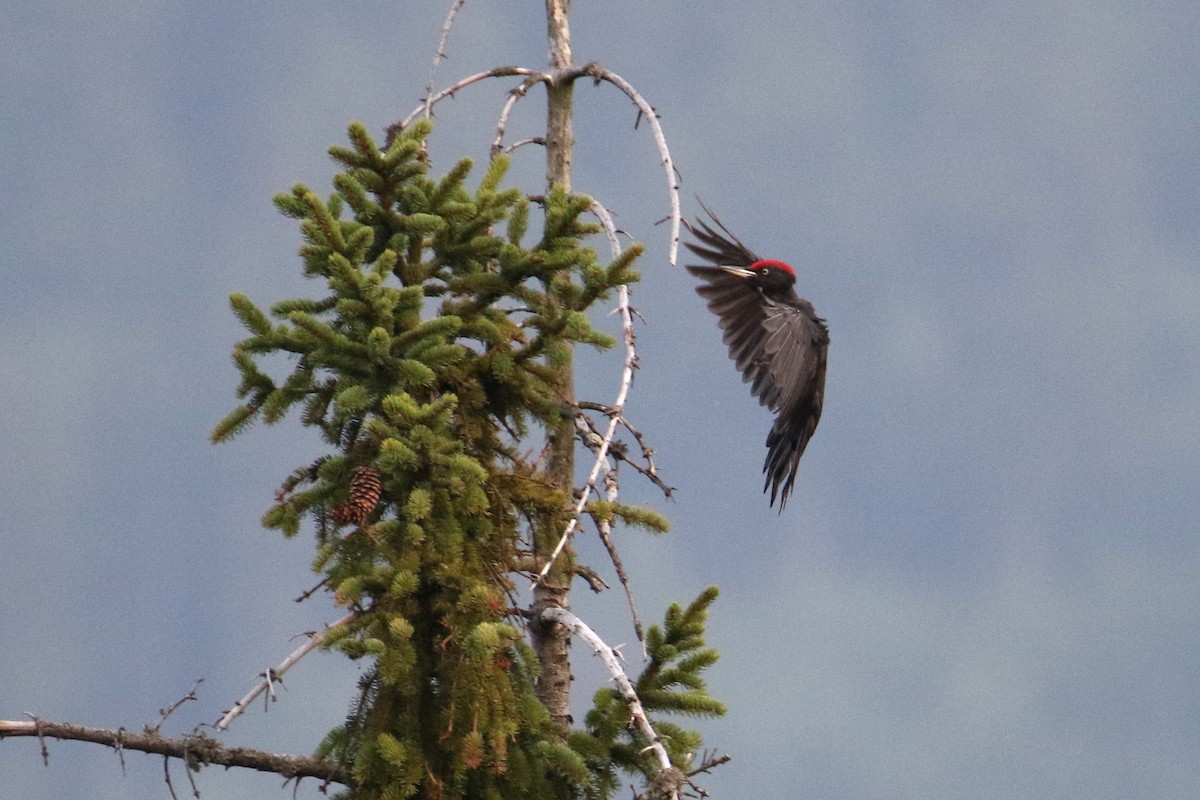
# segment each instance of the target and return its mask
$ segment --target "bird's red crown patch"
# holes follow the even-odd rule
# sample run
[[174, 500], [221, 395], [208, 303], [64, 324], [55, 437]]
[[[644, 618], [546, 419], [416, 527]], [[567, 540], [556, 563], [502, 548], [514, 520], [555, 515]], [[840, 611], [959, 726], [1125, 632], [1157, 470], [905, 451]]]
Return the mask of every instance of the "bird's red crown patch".
[[762, 260], [749, 265], [749, 269], [757, 271], [762, 269], [771, 268], [778, 269], [795, 276], [795, 273], [792, 267], [786, 263], [776, 260]]

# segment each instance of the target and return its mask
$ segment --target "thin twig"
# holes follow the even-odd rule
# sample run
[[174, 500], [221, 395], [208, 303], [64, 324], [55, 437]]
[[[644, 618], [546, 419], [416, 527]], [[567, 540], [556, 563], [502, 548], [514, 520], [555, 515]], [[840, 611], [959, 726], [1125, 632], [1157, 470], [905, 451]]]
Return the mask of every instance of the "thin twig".
[[702, 757], [702, 763], [697, 767], [688, 772], [686, 776], [690, 778], [700, 774], [707, 774], [714, 768], [729, 762], [732, 756], [725, 754], [720, 756], [710, 757]]
[[631, 682], [625, 673], [615, 652], [601, 637], [581, 620], [569, 611], [559, 608], [548, 608], [542, 612], [542, 618], [546, 621], [562, 624], [587, 643], [605, 664], [617, 687], [619, 693], [628, 706], [633, 720], [643, 735], [650, 743], [649, 747], [655, 754], [661, 771], [673, 769], [669, 756], [658, 735], [654, 730]]
[[186, 702], [198, 700], [197, 689], [204, 679], [202, 677], [198, 677], [190, 691], [165, 709], [159, 709], [160, 719], [158, 723], [151, 728], [152, 732], [158, 732], [162, 725], [172, 713]]
[[49, 766], [48, 761], [49, 754], [45, 739], [42, 720], [31, 713], [26, 712], [26, 716], [31, 718], [34, 731], [39, 743], [40, 751], [44, 766]]
[[294, 598], [294, 602], [299, 603], [306, 600], [322, 588], [328, 584], [328, 577], [325, 577], [318, 583], [311, 588], [302, 592], [300, 596]]
[[[611, 538], [611, 523], [605, 519], [597, 526], [625, 592], [637, 638], [642, 645], [644, 659], [648, 657], [643, 629], [636, 607], [630, 582]], [[635, 345], [636, 336], [628, 299], [628, 288], [623, 284], [619, 290], [619, 310], [621, 314], [623, 334], [627, 352], [625, 368], [632, 382], [632, 373], [638, 366]], [[616, 502], [618, 488], [615, 466], [606, 473], [606, 498], [611, 502]], [[624, 397], [618, 397], [618, 402], [614, 407], [617, 413], [610, 419], [610, 430], [623, 419]], [[605, 432], [610, 439], [613, 433]]]
[[126, 764], [124, 757], [124, 737], [126, 732], [123, 727], [118, 729], [117, 733], [118, 735], [114, 747], [116, 753], [117, 753], [123, 776], [127, 773]]
[[431, 100], [435, 76], [441, 60], [446, 57], [445, 46], [456, 14], [464, 4], [466, 0], [455, 0], [444, 21], [431, 68], [425, 94], [425, 115], [428, 119], [432, 114], [432, 104]]
[[308, 634], [305, 643], [288, 655], [279, 665], [260, 673], [262, 679], [216, 723], [216, 730], [225, 731], [235, 718], [243, 713], [248, 706], [262, 693], [271, 689], [273, 684], [279, 681], [285, 673], [309, 652], [322, 644], [330, 632], [349, 623], [357, 616], [357, 612], [351, 612], [322, 631]]
[[[617, 502], [619, 487], [616, 468], [609, 460], [608, 454], [616, 455], [624, 447], [613, 441], [617, 422], [620, 420], [626, 392], [632, 381], [633, 370], [637, 369], [637, 359], [634, 344], [636, 338], [629, 306], [627, 285], [620, 285], [619, 290], [619, 305], [617, 311], [621, 312], [624, 337], [627, 350], [626, 369], [622, 376], [622, 390], [617, 397], [617, 405], [611, 409], [609, 426], [603, 436], [596, 432], [590, 420], [582, 413], [576, 413], [576, 425], [584, 435], [584, 443], [596, 452], [593, 474], [581, 494], [581, 503], [585, 503], [589, 492], [594, 489], [599, 491], [595, 484], [596, 469], [603, 465], [605, 469], [605, 495], [609, 502]], [[613, 564], [626, 595], [636, 635], [643, 648], [643, 657], [648, 657], [643, 629], [636, 607], [629, 579], [611, 536], [611, 522], [606, 519], [597, 519], [597, 530]], [[593, 199], [591, 209], [600, 221], [609, 238], [613, 259], [619, 257], [622, 251], [617, 230], [610, 213], [602, 204]], [[550, 560], [551, 564], [572, 530], [569, 526], [567, 531]], [[547, 564], [539, 578], [549, 569]]]
[[165, 756], [163, 758], [164, 778], [168, 789], [173, 800], [178, 800], [178, 798], [173, 787], [169, 770], [170, 761], [169, 757]]
[[185, 739], [183, 760], [185, 768], [185, 774], [192, 789], [193, 797], [199, 800], [200, 794], [195, 782], [193, 775], [193, 761], [192, 756], [189, 750], [191, 742], [190, 738]]
[[725, 764], [731, 760], [731, 756], [725, 754], [717, 757], [703, 756], [701, 765], [686, 773], [684, 777], [684, 781], [700, 798], [707, 798], [711, 794], [694, 783], [691, 779], [697, 775], [710, 773], [713, 768]]

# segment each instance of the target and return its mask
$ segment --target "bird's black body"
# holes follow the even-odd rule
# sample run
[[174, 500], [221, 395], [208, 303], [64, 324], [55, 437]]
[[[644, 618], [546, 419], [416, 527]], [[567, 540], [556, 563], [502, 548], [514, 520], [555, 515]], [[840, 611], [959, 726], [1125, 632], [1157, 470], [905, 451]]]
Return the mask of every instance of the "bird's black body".
[[816, 427], [822, 410], [829, 338], [825, 321], [817, 316], [811, 303], [795, 294], [795, 273], [786, 263], [760, 259], [735, 237], [709, 212], [719, 231], [702, 222], [687, 227], [699, 242], [686, 244], [692, 252], [710, 262], [711, 266], [688, 265], [687, 270], [705, 282], [696, 289], [717, 316], [729, 353], [759, 402], [777, 415], [767, 439], [764, 492], [769, 491], [772, 506], [778, 496], [781, 512], [785, 506], [795, 481], [799, 461]]

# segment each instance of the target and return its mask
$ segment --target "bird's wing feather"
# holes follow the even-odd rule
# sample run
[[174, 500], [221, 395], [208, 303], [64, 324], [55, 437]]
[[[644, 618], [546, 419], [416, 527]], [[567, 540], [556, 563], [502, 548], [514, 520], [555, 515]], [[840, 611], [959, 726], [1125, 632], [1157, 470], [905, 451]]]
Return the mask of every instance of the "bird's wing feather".
[[694, 253], [714, 264], [728, 266], [746, 266], [762, 260], [728, 231], [716, 216], [708, 212], [716, 225], [720, 228], [720, 232], [703, 222], [687, 223], [688, 228], [701, 244], [685, 243], [686, 247]]
[[778, 406], [771, 409], [785, 414], [809, 403], [817, 387], [818, 380], [823, 382], [825, 365], [823, 354], [829, 339], [827, 329], [811, 309], [803, 310], [775, 303], [766, 303], [762, 322], [763, 336], [761, 356], [775, 385], [787, 387], [786, 393], [780, 396]]
[[762, 296], [758, 289], [744, 279], [715, 267], [687, 266], [688, 271], [708, 282], [696, 288], [697, 292], [706, 299], [708, 308], [717, 316], [730, 356], [760, 402], [773, 410], [779, 393], [775, 382], [770, 376], [761, 355], [766, 332], [763, 326]]

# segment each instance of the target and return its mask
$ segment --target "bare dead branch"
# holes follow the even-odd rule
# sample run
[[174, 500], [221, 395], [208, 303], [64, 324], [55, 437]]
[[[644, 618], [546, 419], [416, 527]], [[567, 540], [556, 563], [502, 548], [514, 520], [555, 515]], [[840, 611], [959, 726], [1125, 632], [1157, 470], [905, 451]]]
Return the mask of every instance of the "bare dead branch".
[[406, 127], [426, 110], [447, 97], [451, 97], [459, 90], [475, 83], [492, 78], [510, 76], [542, 76], [537, 80], [550, 81], [549, 76], [530, 69], [514, 66], [501, 66], [463, 78], [454, 84], [428, 97], [401, 122], [398, 126], [394, 125], [391, 127], [402, 129]]
[[645, 463], [645, 467], [621, 454], [619, 456], [646, 477], [663, 492], [667, 499], [673, 499], [674, 488], [666, 484], [658, 475], [653, 458], [655, 452], [653, 448], [648, 446], [642, 433], [630, 423], [627, 416], [621, 415], [621, 423], [633, 437], [641, 450]]
[[[609, 555], [624, 590], [638, 641], [643, 645], [643, 656], [646, 656], [644, 633], [634, 600], [630, 581], [611, 536], [611, 523], [605, 519], [597, 520], [598, 533]], [[608, 236], [614, 259], [621, 254], [621, 248], [617, 230], [610, 214], [604, 206], [593, 199], [592, 211], [600, 220]], [[585, 443], [596, 448], [599, 457], [599, 448], [605, 437], [600, 435], [586, 416], [579, 412], [576, 416], [577, 427], [583, 426]], [[606, 498], [611, 502], [615, 502], [618, 495], [618, 485], [615, 468], [605, 457], [604, 461], [607, 468], [605, 474]], [[627, 348], [632, 352], [634, 335], [627, 298], [617, 309], [622, 312]], [[609, 452], [616, 455], [620, 450], [612, 440], [609, 432]], [[610, 420], [620, 419], [620, 413], [614, 408], [609, 415]], [[622, 285], [621, 290], [625, 291], [626, 287]]]
[[609, 587], [600, 575], [589, 567], [577, 564], [573, 568], [573, 572], [587, 582], [594, 593], [600, 593]]
[[[634, 344], [636, 338], [629, 302], [629, 289], [623, 284], [619, 289], [619, 303], [616, 311], [621, 314], [626, 353], [626, 358], [616, 404], [606, 411], [609, 417], [609, 424], [603, 436], [583, 413], [576, 412], [576, 426], [583, 435], [583, 442], [596, 453], [592, 473], [581, 491], [575, 515], [538, 576], [539, 581], [543, 578], [578, 524], [578, 519], [591, 491], [600, 492], [595, 482], [600, 467], [605, 468], [605, 497], [610, 502], [617, 501], [619, 488], [616, 469], [608, 457], [624, 451], [624, 446], [613, 441], [616, 428], [622, 418], [621, 412], [638, 363]], [[643, 657], [647, 656], [643, 629], [634, 599], [630, 581], [611, 536], [611, 523], [608, 519], [596, 518], [598, 533], [613, 563], [627, 600], [637, 638], [643, 649]], [[617, 230], [610, 213], [601, 203], [593, 199], [590, 208], [600, 221], [608, 236], [613, 257], [618, 257], [622, 251]]]
[[[501, 152], [503, 139], [507, 125], [508, 118], [517, 101], [525, 97], [531, 87], [540, 82], [548, 80], [548, 76], [541, 74], [535, 74], [528, 77], [510, 91], [497, 122], [496, 131], [491, 148], [491, 154], [493, 158]], [[545, 137], [535, 137], [510, 146], [509, 153], [525, 142], [536, 141], [545, 144]]]
[[[559, 608], [548, 608], [541, 613], [543, 620], [564, 625], [576, 636], [586, 642], [601, 659], [610, 673], [620, 695], [629, 708], [632, 719], [650, 744], [650, 749], [655, 753], [661, 772], [674, 770], [667, 752], [651, 724], [632, 684], [622, 667], [615, 651], [585, 623], [569, 611]], [[669, 793], [672, 798], [679, 796], [677, 790]]]
[[[577, 500], [572, 516], [559, 540], [534, 582], [535, 587], [541, 583], [564, 548], [579, 523], [579, 519], [592, 491], [598, 491], [596, 481], [602, 468], [608, 463], [607, 455], [618, 425], [618, 419], [623, 410], [638, 365], [634, 343], [635, 337], [629, 312], [629, 288], [622, 284], [618, 289], [618, 308], [624, 322], [624, 339], [626, 346], [626, 354], [618, 391], [613, 407], [616, 413], [611, 417], [604, 435], [596, 448], [596, 455], [591, 469]], [[593, 199], [592, 210], [609, 233], [610, 241], [614, 248], [614, 257], [620, 253], [620, 246], [611, 216], [601, 204]]]
[[730, 761], [731, 757], [727, 754], [716, 756], [706, 754], [701, 757], [701, 764], [684, 775], [683, 781], [692, 791], [696, 797], [707, 798], [711, 794], [690, 780], [697, 775], [710, 773], [712, 769]]
[[687, 777], [691, 778], [697, 775], [710, 773], [713, 768], [727, 763], [731, 760], [731, 756], [727, 754], [717, 756], [702, 755], [701, 764], [687, 773]]
[[431, 100], [436, 73], [441, 60], [446, 57], [445, 47], [455, 17], [457, 13], [465, 3], [465, 0], [455, 0], [446, 17], [442, 27], [440, 36], [433, 60], [425, 93], [425, 116], [429, 118], [432, 114], [432, 104]]
[[[595, 593], [599, 593], [610, 587], [596, 571], [582, 564], [577, 564], [572, 566], [572, 573], [584, 580]], [[509, 567], [512, 571], [527, 573], [531, 575], [539, 571], [542, 563], [535, 554], [528, 552], [521, 552], [510, 562]]]
[[505, 152], [510, 154], [521, 147], [528, 145], [540, 145], [545, 146], [546, 142], [545, 137], [528, 137], [523, 139], [519, 140], [504, 148]]
[[[633, 595], [631, 584], [611, 535], [612, 529], [611, 523], [605, 518], [596, 521], [599, 536], [609, 555], [624, 591], [638, 642], [642, 645], [643, 659], [649, 659], [643, 628]], [[615, 466], [606, 471], [606, 498], [611, 502], [615, 502], [619, 493]]]
[[611, 212], [601, 203], [597, 200], [593, 198], [591, 204], [590, 209], [594, 215], [598, 218], [609, 239], [611, 254], [614, 259], [620, 256], [622, 252], [617, 230]]
[[708, 772], [713, 771], [714, 766], [718, 766], [730, 763], [731, 757], [726, 754], [723, 756], [705, 756], [701, 757], [700, 764], [697, 768], [688, 772], [688, 777], [695, 777], [703, 772]]
[[591, 77], [596, 84], [602, 81], [613, 84], [629, 97], [639, 110], [639, 120], [644, 117], [649, 124], [659, 150], [661, 162], [665, 171], [669, 188], [671, 232], [668, 259], [671, 264], [676, 264], [680, 236], [682, 216], [679, 195], [678, 177], [657, 112], [631, 84], [619, 75], [609, 70], [597, 62], [589, 62], [583, 65], [554, 76], [556, 81], [570, 80], [585, 76]]
[[89, 742], [111, 747], [118, 751], [131, 750], [183, 760], [192, 771], [206, 765], [219, 765], [227, 767], [239, 767], [277, 774], [285, 778], [311, 777], [350, 786], [354, 784], [348, 771], [331, 761], [307, 756], [272, 753], [251, 748], [227, 746], [202, 733], [195, 733], [179, 738], [163, 737], [148, 727], [142, 734], [132, 733], [124, 729], [106, 729], [35, 719], [31, 721], [0, 721], [0, 739], [12, 737], [36, 737], [44, 743], [45, 738]]
[[308, 633], [305, 643], [291, 653], [278, 665], [260, 673], [262, 679], [215, 724], [216, 730], [225, 731], [235, 718], [243, 713], [250, 703], [264, 692], [272, 689], [274, 683], [279, 682], [285, 673], [309, 652], [321, 645], [330, 632], [349, 623], [357, 616], [357, 612], [351, 612], [319, 632]]
[[[645, 463], [640, 463], [631, 457], [624, 442], [614, 440], [608, 454], [617, 460], [627, 464], [656, 486], [667, 499], [673, 499], [674, 487], [667, 484], [658, 474], [653, 458], [655, 451], [646, 442], [642, 433], [630, 423], [627, 416], [621, 414], [619, 418], [621, 424], [634, 438], [642, 452], [642, 457]], [[590, 418], [583, 414], [576, 414], [577, 428], [586, 445], [600, 440], [600, 433]], [[577, 401], [578, 409], [595, 411], [610, 416], [614, 415], [610, 406], [591, 401]]]

